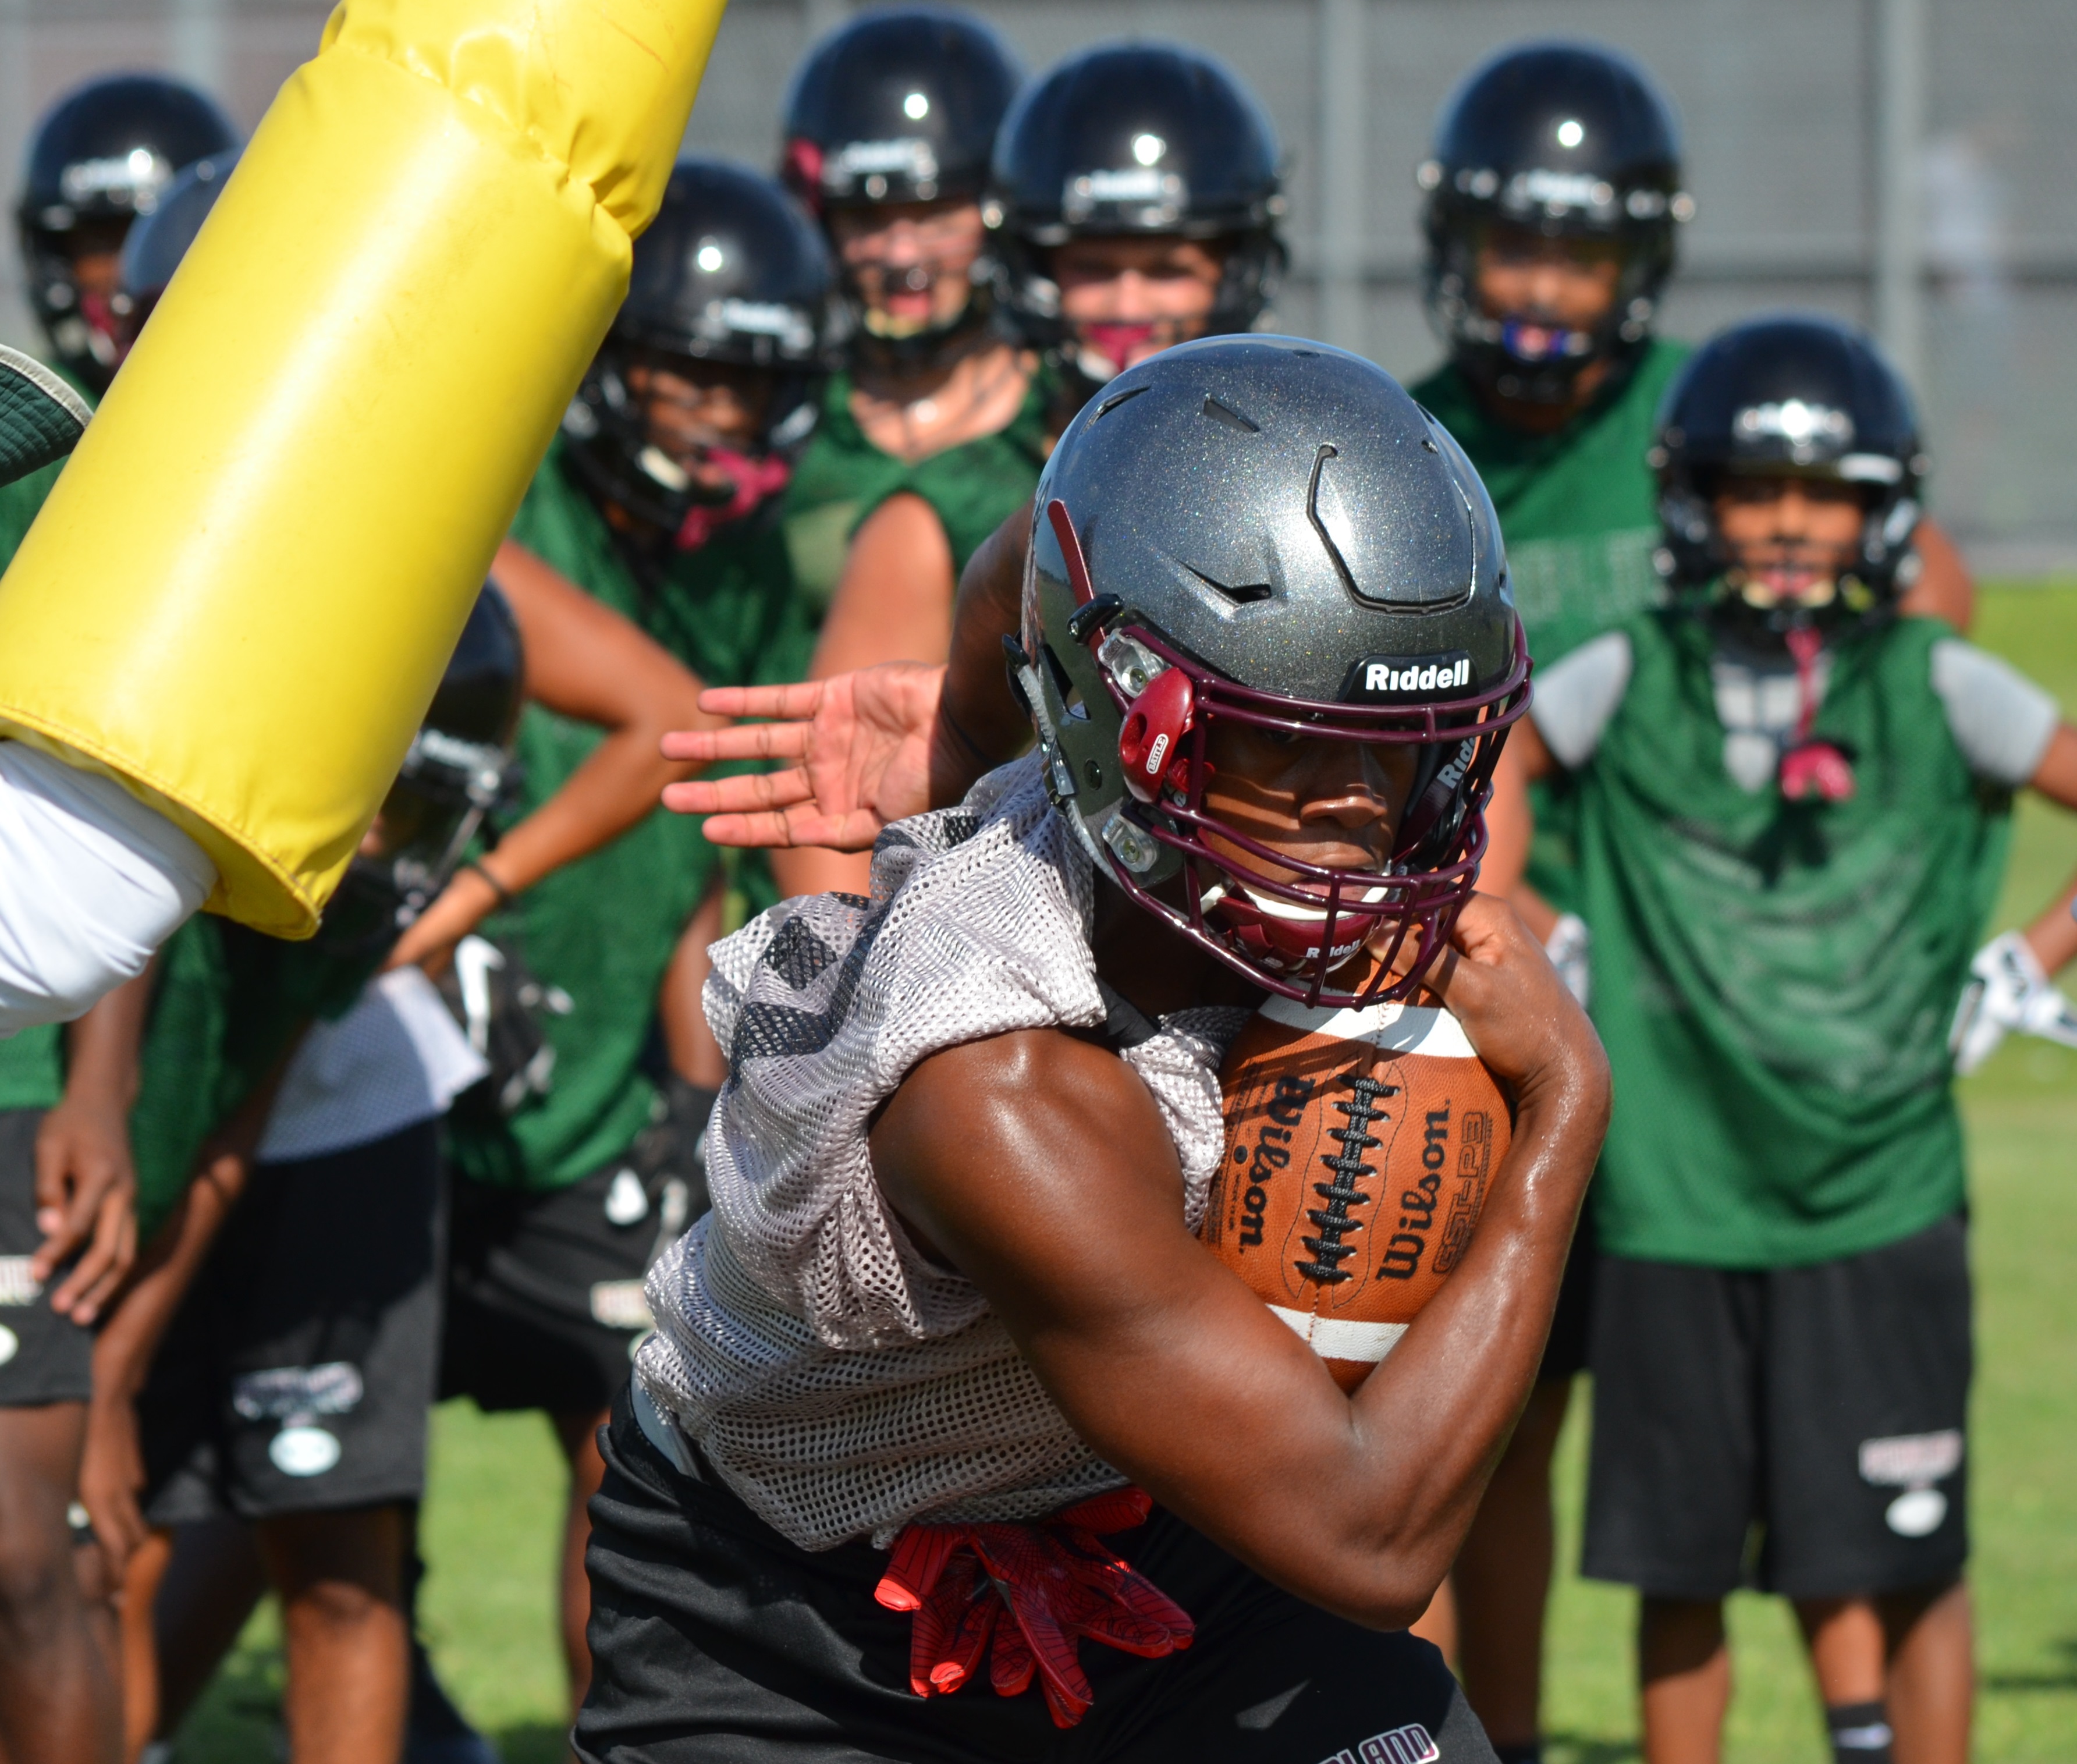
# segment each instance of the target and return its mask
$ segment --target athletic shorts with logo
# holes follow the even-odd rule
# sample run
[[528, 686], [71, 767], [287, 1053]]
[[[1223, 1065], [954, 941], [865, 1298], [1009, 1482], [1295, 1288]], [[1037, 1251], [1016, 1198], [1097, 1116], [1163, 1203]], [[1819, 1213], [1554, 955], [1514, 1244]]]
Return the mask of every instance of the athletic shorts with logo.
[[1941, 1584], [1960, 1573], [1967, 1557], [1966, 1418], [1973, 1350], [1966, 1225], [1955, 1215], [1904, 1240], [1859, 1254], [1806, 1267], [1738, 1272], [1605, 1255], [1598, 1266], [1592, 1346], [1594, 1402], [1584, 1571], [1665, 1598], [1714, 1600], [1744, 1585], [1800, 1599], [1850, 1596]]
[[167, 1335], [139, 1404], [150, 1522], [168, 1526], [227, 1513], [247, 1519], [415, 1500], [422, 1494], [429, 1412], [436, 1378], [443, 1225], [437, 1123], [428, 1120], [363, 1145], [308, 1159], [259, 1164]]
[[574, 1732], [575, 1751], [588, 1764], [893, 1764], [1080, 1761], [1147, 1764], [1194, 1758], [1228, 1764], [1413, 1764], [1495, 1757], [1437, 1650], [1406, 1633], [1378, 1633], [1343, 1621], [1276, 1590], [1167, 1512], [1108, 1541], [1191, 1615], [1198, 1628], [1188, 1651], [1150, 1661], [1084, 1641], [1079, 1656], [1095, 1691], [1095, 1705], [1076, 1728], [1055, 1729], [1036, 1689], [1003, 1699], [980, 1681], [951, 1696], [920, 1699], [908, 1687], [911, 1620], [873, 1601], [888, 1557], [864, 1541], [813, 1554], [787, 1542], [714, 1478], [682, 1475], [639, 1430], [623, 1393], [601, 1439], [607, 1474], [590, 1507], [593, 1681]]
[[31, 1260], [44, 1235], [36, 1225], [35, 1146], [44, 1111], [35, 1109], [0, 1110], [0, 1407], [30, 1407], [60, 1402], [84, 1402], [89, 1396], [93, 1332], [59, 1316], [50, 1308], [48, 1292], [31, 1276]]
[[541, 1410], [552, 1414], [593, 1415], [605, 1410], [628, 1379], [633, 1349], [651, 1326], [642, 1284], [651, 1262], [688, 1225], [698, 1180], [681, 1148], [685, 1142], [675, 1119], [668, 1117], [643, 1131], [625, 1155], [561, 1189], [527, 1191], [452, 1178], [452, 1249], [439, 1388], [442, 1397], [468, 1396], [484, 1411]]

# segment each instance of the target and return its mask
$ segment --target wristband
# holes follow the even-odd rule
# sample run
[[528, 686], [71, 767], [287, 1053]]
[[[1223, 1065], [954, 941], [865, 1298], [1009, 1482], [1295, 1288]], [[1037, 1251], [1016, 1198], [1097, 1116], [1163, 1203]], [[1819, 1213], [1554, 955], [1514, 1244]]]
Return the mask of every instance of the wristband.
[[516, 897], [514, 892], [480, 862], [470, 860], [460, 866], [464, 872], [472, 872], [487, 884], [493, 892], [497, 909], [510, 907]]

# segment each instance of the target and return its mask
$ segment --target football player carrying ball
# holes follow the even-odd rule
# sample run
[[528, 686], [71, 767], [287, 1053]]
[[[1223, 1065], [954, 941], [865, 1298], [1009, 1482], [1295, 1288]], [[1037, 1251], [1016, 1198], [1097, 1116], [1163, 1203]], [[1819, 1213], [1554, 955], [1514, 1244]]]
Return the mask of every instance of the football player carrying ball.
[[[656, 1267], [648, 1288], [658, 1323], [606, 1441], [609, 1472], [592, 1509], [595, 1680], [574, 1736], [582, 1758], [691, 1758], [722, 1735], [755, 1733], [769, 1756], [799, 1758], [1040, 1756], [1068, 1724], [1117, 1758], [1490, 1759], [1492, 1751], [1435, 1652], [1403, 1632], [1441, 1579], [1532, 1378], [1609, 1096], [1595, 1038], [1533, 942], [1498, 904], [1471, 898], [1488, 768], [1525, 695], [1525, 664], [1491, 508], [1462, 454], [1388, 376], [1351, 355], [1283, 338], [1222, 338], [1170, 349], [1122, 376], [1071, 427], [1047, 468], [1017, 674], [1038, 746], [949, 809], [895, 825], [878, 847], [872, 900], [825, 896], [780, 905], [718, 947], [710, 1003], [733, 1068], [710, 1136], [714, 1210]], [[1463, 1260], [1355, 1393], [1193, 1236], [1224, 1142], [1217, 1067], [1263, 993], [1387, 1012], [1428, 988], [1516, 1099], [1513, 1131]]]

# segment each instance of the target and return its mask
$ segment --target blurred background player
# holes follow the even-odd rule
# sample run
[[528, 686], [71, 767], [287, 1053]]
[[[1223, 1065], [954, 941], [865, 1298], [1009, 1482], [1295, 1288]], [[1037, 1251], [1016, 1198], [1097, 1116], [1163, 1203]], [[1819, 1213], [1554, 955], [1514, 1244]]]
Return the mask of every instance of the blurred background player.
[[[296, 1758], [391, 1756], [404, 1731], [410, 1518], [422, 1484], [426, 1421], [438, 1372], [443, 1209], [439, 1175], [438, 1118], [485, 1063], [406, 955], [405, 942], [439, 901], [451, 901], [432, 947], [447, 949], [457, 912], [441, 885], [498, 808], [518, 693], [603, 727], [602, 765], [511, 826], [496, 848], [506, 872], [522, 887], [640, 818], [671, 769], [655, 758], [658, 730], [685, 709], [697, 684], [640, 633], [549, 573], [537, 571], [504, 596], [486, 591], [378, 827], [312, 945], [283, 944], [210, 918], [196, 920], [167, 947], [152, 1009], [135, 1127], [148, 1217], [164, 1219], [144, 1275], [103, 1333], [96, 1358], [96, 1426], [87, 1484], [98, 1530], [130, 1559], [127, 1658], [132, 1740], [173, 1730], [268, 1583], [282, 1596], [291, 1672], [287, 1720]], [[129, 1443], [133, 1395], [142, 1447]]]
[[[1471, 74], [1443, 107], [1430, 157], [1423, 163], [1426, 306], [1448, 360], [1409, 389], [1466, 447], [1492, 495], [1509, 542], [1510, 578], [1532, 655], [1541, 668], [1663, 592], [1650, 560], [1659, 538], [1647, 454], [1655, 410], [1688, 351], [1653, 335], [1659, 302], [1675, 261], [1677, 228], [1693, 211], [1683, 184], [1677, 124], [1669, 104], [1641, 67], [1619, 54], [1591, 44], [1542, 44], [1505, 49]], [[1540, 1660], [1554, 1546], [1548, 1469], [1575, 1375], [1584, 1369], [1593, 1251], [1590, 1225], [1577, 1238], [1540, 1377], [1427, 1630], [1453, 1653], [1471, 1699], [1506, 1764], [1530, 1764], [1539, 1756]], [[1538, 799], [1530, 881], [1560, 913], [1573, 908], [1560, 808]], [[1575, 984], [1576, 918], [1557, 924], [1550, 912], [1530, 922]]]
[[[996, 302], [983, 204], [997, 131], [1022, 80], [1012, 52], [990, 27], [950, 9], [911, 8], [866, 15], [823, 38], [796, 73], [783, 108], [784, 174], [828, 234], [852, 322], [845, 365], [828, 383], [819, 429], [789, 486], [785, 525], [797, 572], [814, 609], [827, 610], [813, 668], [818, 676], [898, 655], [933, 659], [944, 654], [957, 576], [980, 542], [1031, 495], [1046, 452], [1048, 396], [1035, 355], [1021, 346]], [[786, 892], [864, 885], [862, 862], [805, 851], [775, 860]]]
[[[442, 1395], [470, 1396], [483, 1410], [545, 1412], [571, 1467], [559, 1571], [563, 1646], [574, 1702], [587, 1680], [585, 1508], [601, 1468], [593, 1440], [648, 1321], [641, 1283], [650, 1263], [705, 1204], [697, 1142], [723, 1069], [697, 1012], [706, 944], [722, 930], [722, 867], [696, 826], [655, 809], [614, 842], [531, 888], [510, 880], [502, 846], [448, 890], [464, 915], [491, 909], [463, 961], [530, 976], [535, 1006], [506, 995], [537, 1055], [518, 1082], [464, 1097], [448, 1124], [455, 1213]], [[657, 219], [637, 243], [630, 295], [522, 507], [499, 570], [517, 584], [559, 572], [701, 673], [726, 683], [799, 677], [810, 643], [777, 520], [777, 493], [813, 425], [829, 336], [832, 273], [817, 231], [773, 180], [715, 160], [689, 160], [673, 172]], [[536, 704], [522, 716], [515, 750], [524, 768], [522, 810], [562, 790], [583, 795], [598, 743], [594, 729]], [[774, 897], [761, 866], [744, 865], [739, 886], [760, 906]], [[431, 946], [407, 938], [398, 959], [422, 959]]]
[[[1445, 106], [1417, 181], [1426, 192], [1425, 301], [1449, 360], [1411, 390], [1464, 445], [1492, 494], [1507, 536], [1515, 595], [1534, 659], [1544, 668], [1623, 618], [1659, 601], [1657, 490], [1647, 460], [1658, 406], [1689, 352], [1654, 334], [1680, 226], [1694, 211], [1682, 174], [1679, 126], [1670, 104], [1646, 71], [1621, 54], [1591, 44], [1539, 43], [1506, 49], [1473, 72]], [[1575, 1375], [1585, 1367], [1593, 1234], [1582, 1231], [1537, 1391], [1492, 1483], [1452, 1579], [1458, 1660], [1471, 1700], [1509, 1762], [1537, 1758], [1542, 1627], [1553, 1550], [1548, 1469]], [[1584, 987], [1585, 955], [1563, 780], [1535, 787], [1535, 842], [1518, 905], [1575, 987]], [[1924, 525], [1909, 609], [1938, 612], [1966, 627], [1972, 591], [1954, 547]], [[1453, 1616], [1446, 1602], [1430, 1619], [1438, 1639], [1448, 1640]]]
[[[74, 1567], [73, 1508], [85, 1437], [94, 1321], [128, 1270], [135, 1247], [134, 1175], [123, 1121], [135, 1085], [135, 1037], [143, 994], [114, 995], [70, 1028], [33, 1027], [0, 1043], [0, 1501], [10, 1520], [0, 1530], [0, 1753], [14, 1761], [114, 1758], [121, 1742], [120, 1700], [106, 1628], [98, 1636]], [[157, 76], [98, 79], [66, 97], [42, 119], [31, 140], [16, 217], [27, 286], [56, 367], [84, 391], [103, 391], [121, 354], [119, 256], [135, 218], [150, 213], [181, 167], [236, 143], [230, 123], [198, 91]], [[60, 462], [0, 486], [0, 569], [10, 560], [61, 470]]]
[[[2050, 696], [1934, 619], [1900, 615], [1925, 460], [1904, 383], [1862, 335], [1829, 319], [1785, 317], [1735, 326], [1692, 358], [1668, 395], [1655, 452], [1671, 605], [1634, 613], [1539, 675], [1537, 701], [1503, 768], [1573, 779], [1579, 903], [1591, 933], [1593, 1014], [1610, 1055], [1618, 1096], [1596, 1190], [1600, 1249], [1590, 1355], [1596, 1383], [1584, 1571], [1638, 1587], [1645, 1757], [1657, 1764], [1716, 1757], [1731, 1684], [1721, 1601], [1749, 1578], [1795, 1602], [1840, 1759], [1908, 1764], [1958, 1764], [1967, 1756], [1972, 1683], [1964, 1490], [1971, 1333], [1964, 1166], [1947, 1031], [2001, 876], [2012, 793], [2025, 785], [2077, 807], [2077, 740]], [[2031, 958], [2050, 972], [2077, 952], [2070, 891], [2025, 934]], [[1487, 885], [1505, 886], [1519, 854], [1497, 842]]]
[[105, 390], [122, 357], [120, 316], [116, 309], [121, 250], [133, 221], [150, 213], [177, 175], [198, 160], [236, 148], [238, 136], [216, 104], [192, 87], [160, 75], [139, 73], [95, 79], [63, 99], [41, 121], [30, 142], [17, 218], [31, 306], [48, 339], [55, 364], [95, 396]]
[[1051, 426], [1057, 431], [1102, 384], [1160, 349], [1202, 335], [1251, 330], [1267, 311], [1287, 258], [1276, 224], [1284, 210], [1280, 148], [1267, 111], [1229, 69], [1203, 52], [1181, 44], [1135, 42], [1088, 48], [1068, 57], [1027, 86], [1011, 108], [996, 141], [988, 213], [1005, 302], [1028, 338], [1044, 349], [1060, 393]]
[[117, 1312], [97, 1354], [96, 1458], [89, 1496], [113, 1553], [127, 1554], [125, 1716], [133, 1747], [174, 1728], [265, 1589], [281, 1597], [289, 1683], [284, 1707], [294, 1758], [390, 1757], [402, 1726], [407, 1656], [402, 1583], [410, 1508], [420, 1496], [436, 1363], [443, 1234], [437, 1121], [485, 1066], [418, 968], [369, 983], [401, 931], [444, 882], [502, 789], [526, 673], [518, 625], [502, 595], [487, 589], [473, 611], [401, 776], [310, 943], [287, 944], [211, 918], [194, 920], [167, 946], [156, 986], [135, 1125], [153, 1242], [141, 1280]]
[[[120, 1754], [120, 1696], [113, 1668], [113, 1606], [98, 1596], [111, 1589], [88, 1560], [76, 1574], [75, 1505], [85, 1437], [94, 1324], [130, 1269], [135, 1247], [135, 1175], [123, 1120], [135, 1093], [137, 993], [117, 991], [72, 1025], [31, 1026], [0, 1042], [0, 1754], [15, 1764], [113, 1760]], [[60, 468], [54, 464], [0, 485], [0, 570], [10, 560]], [[54, 372], [9, 350], [0, 368], [10, 406], [21, 385], [61, 406], [63, 419], [85, 425], [85, 405]]]
[[[718, 160], [693, 159], [676, 168], [657, 218], [639, 244], [631, 293], [566, 421], [560, 461], [603, 518], [610, 548], [630, 571], [643, 626], [705, 682], [726, 685], [800, 679], [808, 672], [814, 630], [778, 521], [785, 485], [815, 428], [836, 330], [834, 274], [820, 231], [774, 179]], [[707, 886], [664, 980], [661, 1018], [676, 1117], [692, 1146], [726, 1072], [700, 1009], [708, 945], [723, 933], [726, 906], [739, 922], [777, 897], [762, 854], [733, 854], [719, 867], [701, 840], [699, 865]], [[692, 1211], [705, 1206], [697, 1180]]]

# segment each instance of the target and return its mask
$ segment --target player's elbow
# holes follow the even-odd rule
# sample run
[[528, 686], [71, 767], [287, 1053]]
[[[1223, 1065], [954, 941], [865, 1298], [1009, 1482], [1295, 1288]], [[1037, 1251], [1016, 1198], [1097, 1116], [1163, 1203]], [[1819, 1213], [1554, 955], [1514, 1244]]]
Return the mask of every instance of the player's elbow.
[[1371, 1561], [1359, 1576], [1336, 1577], [1335, 1583], [1319, 1588], [1313, 1600], [1335, 1615], [1364, 1628], [1384, 1633], [1409, 1629], [1425, 1613], [1446, 1571], [1447, 1563], [1434, 1564], [1399, 1555], [1389, 1555]]
[[1423, 1615], [1449, 1570], [1455, 1548], [1455, 1536], [1444, 1536], [1444, 1529], [1428, 1525], [1395, 1525], [1388, 1533], [1347, 1536], [1322, 1550], [1305, 1563], [1287, 1565], [1298, 1571], [1272, 1575], [1302, 1598], [1362, 1627], [1380, 1631], [1406, 1630]]

